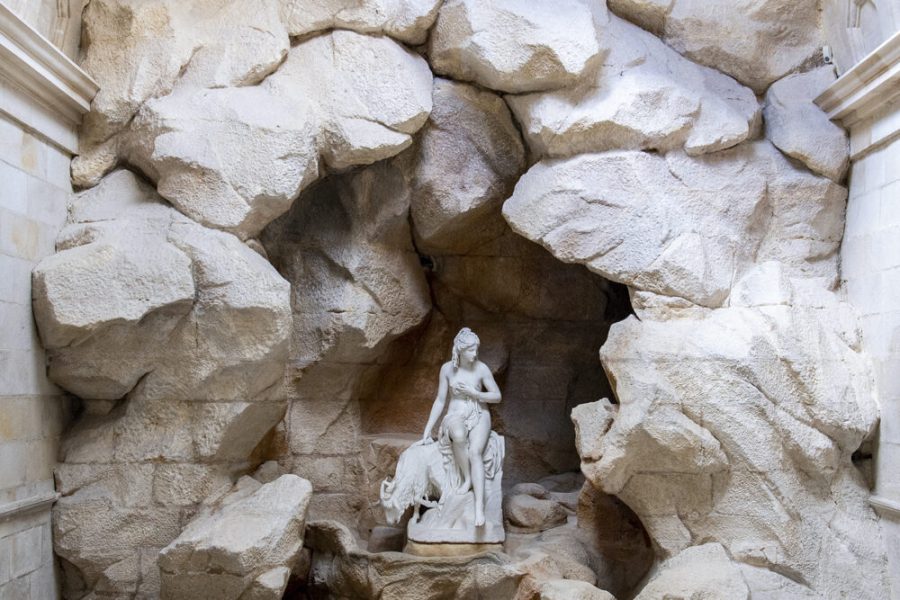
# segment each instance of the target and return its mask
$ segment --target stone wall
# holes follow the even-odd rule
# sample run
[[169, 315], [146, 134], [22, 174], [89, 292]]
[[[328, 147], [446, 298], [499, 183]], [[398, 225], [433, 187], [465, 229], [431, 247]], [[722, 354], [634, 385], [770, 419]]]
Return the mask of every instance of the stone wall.
[[[72, 190], [69, 171], [71, 156], [75, 151], [75, 115], [87, 107], [90, 92], [80, 93], [81, 86], [91, 87], [91, 81], [35, 28], [49, 37], [57, 25], [65, 30], [70, 18], [61, 12], [67, 3], [35, 2], [13, 2], [10, 9], [0, 3], [0, 37], [5, 51], [0, 60], [0, 220], [0, 418], [0, 598], [36, 598], [51, 600], [59, 595], [51, 537], [51, 507], [56, 498], [53, 473], [61, 434], [70, 414], [67, 395], [47, 379], [45, 354], [32, 315], [31, 271], [39, 261], [54, 253], [56, 236], [67, 217], [67, 203]], [[68, 44], [67, 53], [74, 58], [78, 35], [76, 27], [73, 44]], [[62, 100], [58, 94], [71, 83], [72, 96]], [[80, 23], [80, 2], [76, 7], [74, 25]], [[53, 41], [64, 42], [65, 34]]]
[[900, 322], [900, 229], [900, 106], [896, 87], [887, 83], [900, 72], [900, 35], [896, 34], [875, 52], [862, 59], [818, 98], [817, 102], [834, 118], [843, 122], [851, 131], [851, 170], [846, 224], [842, 249], [842, 278], [849, 300], [859, 312], [864, 350], [872, 362], [877, 396], [881, 409], [881, 420], [877, 444], [873, 447], [875, 462], [875, 488], [870, 501], [880, 514], [888, 552], [893, 598], [900, 598], [900, 478]]

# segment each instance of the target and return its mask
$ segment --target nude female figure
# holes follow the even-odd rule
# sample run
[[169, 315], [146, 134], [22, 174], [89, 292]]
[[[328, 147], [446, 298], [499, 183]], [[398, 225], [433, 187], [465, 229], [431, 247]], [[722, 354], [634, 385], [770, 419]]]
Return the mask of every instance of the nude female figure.
[[490, 413], [484, 404], [501, 402], [501, 393], [488, 367], [476, 358], [480, 341], [477, 335], [468, 328], [463, 328], [453, 341], [452, 359], [443, 365], [440, 372], [439, 387], [422, 439], [425, 444], [434, 442], [431, 435], [434, 426], [443, 412], [449, 396], [449, 406], [440, 426], [440, 438], [449, 437], [455, 463], [463, 479], [457, 493], [466, 493], [471, 487], [474, 491], [475, 511], [475, 527], [484, 526], [484, 497], [485, 477], [483, 455], [491, 429]]

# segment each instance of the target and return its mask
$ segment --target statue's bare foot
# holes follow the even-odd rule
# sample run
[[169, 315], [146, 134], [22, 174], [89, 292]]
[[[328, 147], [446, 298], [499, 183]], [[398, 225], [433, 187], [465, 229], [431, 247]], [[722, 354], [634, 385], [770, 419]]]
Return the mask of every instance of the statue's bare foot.
[[468, 479], [464, 481], [463, 481], [461, 485], [457, 488], [457, 493], [459, 494], [463, 494], [469, 491], [469, 490], [471, 486], [471, 481], [472, 480]]
[[476, 507], [475, 514], [475, 527], [481, 527], [485, 525], [485, 518], [482, 509]]

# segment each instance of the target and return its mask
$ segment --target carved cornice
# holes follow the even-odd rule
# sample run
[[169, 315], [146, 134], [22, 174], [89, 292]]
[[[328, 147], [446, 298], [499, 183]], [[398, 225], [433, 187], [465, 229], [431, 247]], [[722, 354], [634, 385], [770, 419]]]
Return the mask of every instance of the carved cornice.
[[900, 97], [900, 32], [899, 31], [845, 73], [816, 98], [815, 102], [831, 119], [841, 121], [845, 127], [850, 128], [856, 123], [872, 115], [880, 108]]
[[46, 492], [46, 493], [27, 499], [0, 505], [0, 521], [4, 521], [21, 515], [30, 513], [49, 508], [61, 495], [56, 492]]
[[0, 85], [0, 110], [53, 143], [71, 152], [78, 150], [75, 130], [84, 114], [89, 110], [91, 100], [99, 88], [95, 81], [33, 28], [24, 22], [0, 1]]

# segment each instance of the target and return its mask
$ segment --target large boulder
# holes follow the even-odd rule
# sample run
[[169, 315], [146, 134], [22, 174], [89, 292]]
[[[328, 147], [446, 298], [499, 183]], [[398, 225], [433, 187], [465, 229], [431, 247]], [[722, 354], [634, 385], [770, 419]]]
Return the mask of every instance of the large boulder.
[[817, 0], [742, 0], [735, 2], [692, 0], [608, 0], [611, 10], [662, 37], [668, 45], [691, 60], [725, 72], [761, 95], [770, 84], [813, 60], [824, 43], [819, 26], [819, 6]]
[[696, 307], [679, 311], [638, 309], [640, 319], [632, 317], [613, 326], [600, 358], [614, 383], [619, 406], [616, 414], [607, 403], [574, 415], [600, 423], [579, 425], [580, 435], [600, 436], [591, 444], [582, 443], [584, 472], [594, 485], [622, 499], [640, 517], [662, 558], [673, 556], [701, 540], [720, 543], [733, 560], [777, 573], [789, 573], [811, 591], [826, 597], [882, 598], [886, 593], [884, 555], [877, 518], [867, 504], [868, 489], [850, 457], [873, 432], [878, 416], [852, 310], [814, 280], [789, 277], [780, 269], [768, 265], [735, 284], [740, 306], [710, 310]]
[[802, 162], [814, 172], [839, 182], [844, 178], [849, 164], [849, 140], [846, 132], [830, 120], [826, 114], [813, 103], [813, 99], [828, 87], [835, 79], [834, 67], [824, 66], [808, 72], [790, 75], [774, 83], [766, 93], [764, 111], [767, 138], [785, 154]]
[[278, 600], [282, 598], [291, 572], [295, 567], [302, 549], [306, 516], [312, 491], [309, 482], [288, 473], [267, 484], [262, 484], [248, 477], [242, 478], [231, 492], [205, 505], [201, 511], [170, 544], [161, 550], [158, 561], [161, 579], [161, 598], [165, 600], [197, 600], [207, 598], [211, 600]]
[[502, 98], [489, 92], [470, 85], [436, 78], [433, 94], [433, 108], [427, 124], [422, 129], [409, 169], [411, 177], [411, 212], [418, 249], [429, 254], [461, 254], [497, 236], [506, 229], [500, 214], [500, 205], [510, 194], [516, 180], [525, 168], [524, 150], [520, 135]]
[[603, 58], [596, 29], [608, 19], [604, 3], [584, 0], [562, 0], [551, 3], [535, 2], [527, 0], [500, 0], [488, 3], [475, 0], [447, 0], [441, 8], [429, 43], [429, 59], [436, 72], [456, 80], [471, 81], [493, 90], [514, 93], [553, 89], [572, 83], [588, 68]]
[[522, 127], [530, 148], [536, 155], [556, 157], [618, 149], [651, 149], [663, 151], [683, 147], [688, 154], [697, 155], [728, 148], [756, 135], [760, 121], [759, 105], [753, 92], [715, 69], [698, 65], [682, 57], [654, 36], [613, 15], [602, 31], [604, 45], [610, 49], [608, 56], [585, 74], [577, 83], [560, 90], [507, 97], [508, 101]]
[[159, 193], [184, 213], [204, 225], [230, 231], [243, 239], [256, 236], [268, 223], [288, 209], [304, 187], [320, 176], [319, 161], [335, 169], [370, 163], [395, 155], [412, 143], [411, 135], [425, 123], [431, 110], [432, 77], [426, 61], [387, 38], [377, 38], [346, 31], [336, 31], [294, 45], [283, 65], [258, 86], [216, 89], [182, 85], [171, 94], [145, 103], [135, 118], [122, 151], [131, 164], [138, 166], [157, 183]]
[[545, 160], [532, 167], [519, 181], [511, 198], [504, 203], [503, 213], [514, 231], [545, 246], [561, 261], [585, 264], [591, 271], [632, 287], [710, 307], [722, 306], [730, 294], [732, 282], [759, 261], [781, 260], [792, 274], [821, 277], [835, 281], [837, 251], [842, 234], [845, 188], [795, 167], [767, 142], [759, 142], [692, 159], [679, 151], [663, 156], [640, 152], [615, 152], [581, 155], [569, 159]]

